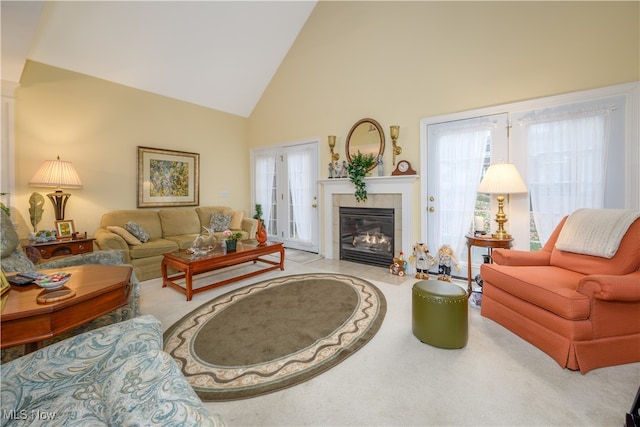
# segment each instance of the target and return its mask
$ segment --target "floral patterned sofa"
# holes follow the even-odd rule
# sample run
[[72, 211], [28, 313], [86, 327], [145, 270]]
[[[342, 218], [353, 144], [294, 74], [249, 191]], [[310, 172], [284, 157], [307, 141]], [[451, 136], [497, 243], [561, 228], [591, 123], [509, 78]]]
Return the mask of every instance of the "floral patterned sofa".
[[[115, 250], [101, 251], [54, 259], [48, 262], [40, 263], [36, 266], [27, 257], [20, 247], [19, 237], [8, 215], [0, 210], [1, 219], [0, 238], [0, 266], [5, 273], [12, 272], [19, 272], [49, 269], [55, 269], [86, 264], [95, 264], [116, 265], [125, 263], [125, 257], [122, 251]], [[136, 317], [140, 315], [139, 305], [140, 289], [138, 278], [132, 273], [131, 280], [131, 291], [128, 304], [59, 336], [45, 341], [44, 346], [52, 343], [86, 331]], [[17, 346], [1, 350], [1, 361], [4, 363], [24, 355], [24, 346]]]
[[59, 342], [0, 366], [2, 426], [24, 425], [71, 426], [131, 426], [135, 425], [154, 426], [220, 426], [224, 423], [219, 416], [208, 413], [172, 358], [162, 350], [162, 330], [160, 322], [153, 316], [147, 315], [90, 331]]

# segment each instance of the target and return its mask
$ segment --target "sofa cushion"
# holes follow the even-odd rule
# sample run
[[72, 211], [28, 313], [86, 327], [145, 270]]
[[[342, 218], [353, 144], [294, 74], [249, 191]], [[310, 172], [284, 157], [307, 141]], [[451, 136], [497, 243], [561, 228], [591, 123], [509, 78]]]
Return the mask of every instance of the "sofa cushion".
[[110, 231], [120, 236], [130, 245], [139, 245], [143, 243], [128, 231], [122, 227], [116, 226], [107, 226], [106, 228]]
[[211, 220], [211, 216], [213, 213], [233, 215], [234, 210], [232, 208], [224, 206], [199, 206], [195, 210], [198, 215], [201, 224], [205, 226], [209, 227], [210, 222]]
[[125, 224], [125, 229], [131, 233], [143, 243], [147, 242], [150, 237], [148, 232], [140, 225], [133, 221], [130, 221]]
[[588, 319], [590, 315], [590, 299], [586, 296], [577, 292], [577, 284], [584, 275], [573, 271], [551, 266], [508, 266], [493, 264], [481, 264], [481, 275], [484, 281], [516, 297], [552, 312], [557, 315], [566, 319], [573, 320]]
[[231, 220], [230, 224], [229, 229], [234, 230], [238, 230], [242, 229], [242, 224], [244, 217], [244, 211], [234, 211]]
[[166, 239], [152, 239], [145, 243], [135, 246], [131, 246], [129, 251], [131, 259], [138, 259], [162, 255], [162, 254], [179, 250], [177, 243]]
[[130, 221], [133, 221], [143, 227], [149, 235], [149, 239], [157, 239], [162, 238], [162, 229], [158, 212], [153, 210], [143, 210], [117, 210], [108, 212], [102, 215], [100, 226], [104, 228], [110, 225], [116, 225], [124, 228], [126, 223]]
[[212, 213], [209, 224], [209, 228], [213, 229], [214, 232], [220, 232], [226, 230], [230, 228], [232, 214], [226, 214]]
[[162, 228], [163, 235], [164, 239], [171, 236], [175, 236], [189, 234], [197, 234], [201, 232], [201, 225], [197, 214], [194, 209], [165, 209], [158, 212]]
[[165, 239], [175, 242], [181, 250], [190, 248], [193, 244], [195, 240], [200, 234], [182, 234], [184, 235], [168, 236]]

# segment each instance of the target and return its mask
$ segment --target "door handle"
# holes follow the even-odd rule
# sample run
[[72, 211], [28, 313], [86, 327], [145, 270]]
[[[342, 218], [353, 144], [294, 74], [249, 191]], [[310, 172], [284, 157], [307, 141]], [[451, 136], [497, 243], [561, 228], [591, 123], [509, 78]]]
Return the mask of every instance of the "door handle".
[[429, 212], [435, 212], [435, 208], [432, 206], [433, 207], [429, 207]]

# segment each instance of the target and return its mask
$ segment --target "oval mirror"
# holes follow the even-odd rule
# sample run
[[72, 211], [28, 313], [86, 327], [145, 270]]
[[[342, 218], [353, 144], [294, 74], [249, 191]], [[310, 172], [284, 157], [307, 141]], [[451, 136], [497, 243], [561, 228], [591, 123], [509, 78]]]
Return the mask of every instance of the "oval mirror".
[[355, 123], [349, 132], [346, 142], [346, 154], [348, 162], [351, 163], [353, 155], [354, 157], [359, 150], [363, 154], [372, 154], [374, 157], [374, 164], [368, 169], [371, 170], [377, 166], [379, 157], [383, 156], [385, 145], [385, 138], [383, 130], [378, 122], [369, 118], [364, 118]]

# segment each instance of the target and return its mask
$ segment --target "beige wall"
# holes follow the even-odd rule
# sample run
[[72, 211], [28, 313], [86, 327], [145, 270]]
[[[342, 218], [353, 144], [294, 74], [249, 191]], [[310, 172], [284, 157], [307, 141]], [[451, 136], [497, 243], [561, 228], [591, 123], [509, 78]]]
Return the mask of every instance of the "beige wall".
[[[317, 136], [322, 137], [321, 165], [328, 163], [327, 134], [337, 134], [337, 149], [344, 159], [344, 141], [352, 124], [364, 117], [372, 117], [383, 125], [389, 146], [388, 125], [400, 124], [401, 158], [408, 159], [419, 173], [419, 122], [421, 118], [516, 101], [640, 80], [639, 2], [348, 2], [320, 1], [249, 119], [245, 119], [29, 61], [16, 94], [16, 206], [28, 220], [28, 197], [34, 190], [46, 195], [47, 191], [26, 186], [42, 161], [59, 156], [74, 163], [84, 183], [83, 190], [72, 190], [66, 217], [75, 220], [77, 228], [92, 234], [105, 210], [136, 208], [136, 147], [140, 145], [201, 153], [201, 204], [224, 204], [250, 211], [249, 148], [301, 140]], [[52, 208], [48, 199], [40, 229], [53, 226]], [[384, 155], [388, 175], [391, 162], [391, 151], [387, 148]], [[321, 167], [323, 178], [327, 168]]]
[[[249, 143], [251, 147], [276, 144], [316, 136], [321, 136], [321, 174], [326, 178], [329, 156], [326, 135], [337, 135], [336, 149], [344, 160], [345, 140], [351, 126], [362, 117], [373, 117], [383, 126], [388, 144], [384, 156], [386, 175], [391, 171], [389, 125], [401, 125], [398, 143], [404, 149], [400, 158], [409, 160], [420, 174], [421, 168], [419, 154], [419, 122], [422, 118], [558, 94], [636, 81], [640, 79], [639, 2], [348, 2], [320, 1], [249, 119]], [[414, 218], [419, 218], [419, 201], [415, 200]], [[421, 235], [416, 220], [416, 236]]]
[[[426, 117], [557, 94], [640, 80], [639, 2], [348, 2], [320, 1], [250, 117], [249, 143], [253, 147], [318, 136], [323, 138], [323, 164], [329, 160], [326, 135], [337, 134], [337, 146], [344, 158], [344, 141], [350, 128], [360, 118], [371, 117], [379, 121], [385, 130], [387, 141], [390, 124], [401, 125], [399, 142], [405, 151], [402, 156], [419, 167], [419, 120]], [[386, 149], [385, 160], [391, 159], [391, 151]]]
[[[33, 191], [45, 195], [53, 189], [27, 187], [27, 183], [44, 160], [57, 158], [71, 161], [78, 171], [84, 186], [82, 190], [68, 190], [72, 195], [67, 205], [65, 219], [73, 219], [77, 228], [90, 234], [98, 227], [101, 216], [106, 211], [116, 209], [135, 209], [137, 204], [137, 146], [142, 146], [200, 153], [200, 205], [226, 205], [252, 212], [248, 196], [250, 188], [248, 175], [249, 157], [246, 140], [247, 119], [164, 97], [38, 63], [28, 62], [15, 95], [15, 109], [16, 207], [28, 223], [29, 197]], [[53, 228], [55, 219], [51, 203], [46, 199], [44, 216], [38, 228]]]

